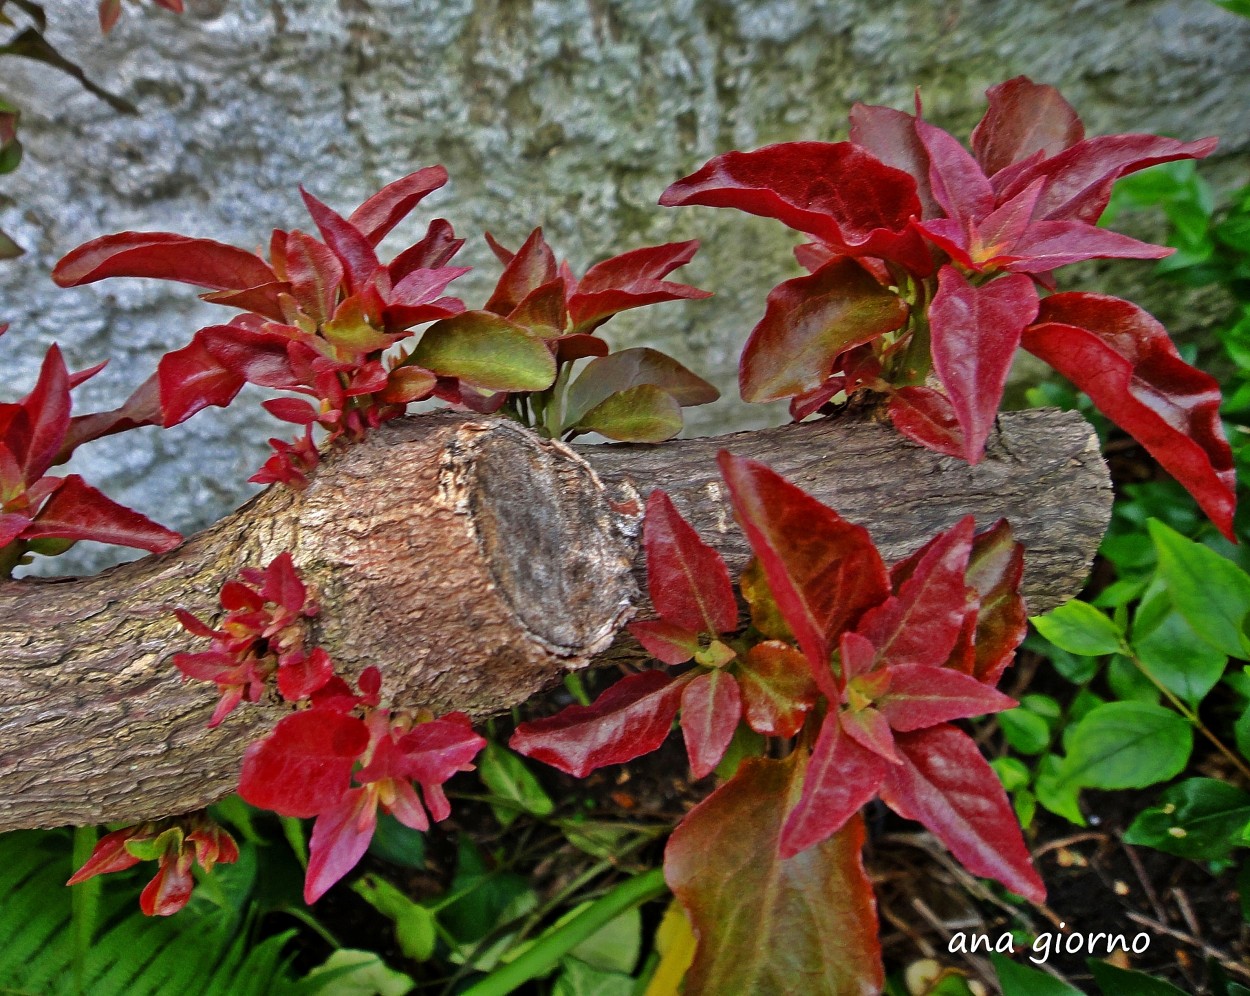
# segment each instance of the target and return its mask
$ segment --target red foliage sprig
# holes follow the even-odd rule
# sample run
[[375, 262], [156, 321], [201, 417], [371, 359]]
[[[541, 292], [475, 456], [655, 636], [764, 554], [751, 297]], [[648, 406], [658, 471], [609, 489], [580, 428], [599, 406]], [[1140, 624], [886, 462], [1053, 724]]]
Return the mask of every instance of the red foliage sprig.
[[1099, 409], [1136, 439], [1191, 492], [1212, 521], [1231, 539], [1235, 500], [1232, 455], [1218, 416], [1220, 397], [1216, 381], [1182, 361], [1161, 325], [1140, 308], [1115, 298], [1083, 293], [1055, 293], [1054, 271], [1073, 262], [1111, 258], [1159, 259], [1172, 251], [1096, 227], [1117, 178], [1154, 164], [1209, 155], [1216, 139], [1188, 142], [1139, 133], [1086, 138], [1080, 119], [1056, 89], [1019, 77], [989, 88], [987, 111], [971, 135], [971, 151], [920, 115], [888, 108], [855, 104], [847, 143], [793, 142], [718, 156], [665, 191], [661, 204], [730, 207], [775, 219], [816, 239], [795, 252], [809, 274], [776, 286], [742, 353], [739, 380], [745, 401], [791, 400], [791, 415], [800, 419], [861, 388], [888, 394], [890, 417], [899, 431], [922, 445], [976, 463], [983, 456], [1014, 354], [1020, 346], [1045, 360], [1087, 393]]

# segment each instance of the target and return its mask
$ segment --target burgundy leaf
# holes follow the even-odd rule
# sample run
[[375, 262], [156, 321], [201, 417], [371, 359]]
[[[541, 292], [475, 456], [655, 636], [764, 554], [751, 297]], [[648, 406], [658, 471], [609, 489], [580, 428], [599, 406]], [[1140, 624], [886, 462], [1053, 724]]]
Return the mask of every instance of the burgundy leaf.
[[930, 185], [935, 199], [949, 217], [967, 228], [982, 220], [993, 211], [995, 204], [994, 191], [975, 160], [954, 137], [944, 130], [918, 118], [915, 122], [916, 132], [928, 154]]
[[898, 591], [898, 596], [865, 613], [857, 630], [874, 645], [877, 658], [890, 666], [919, 664], [937, 667], [946, 661], [963, 624], [967, 603], [965, 576], [971, 551], [975, 524], [973, 516], [967, 516], [929, 545], [911, 575]]
[[250, 804], [284, 815], [305, 818], [324, 813], [341, 804], [349, 789], [352, 767], [369, 744], [369, 735], [364, 723], [356, 718], [326, 709], [315, 708], [290, 715], [281, 720], [267, 738], [251, 744], [245, 751], [238, 792]]
[[349, 292], [358, 294], [370, 283], [381, 266], [371, 243], [362, 232], [300, 186], [300, 192], [309, 213], [326, 243], [338, 258], [344, 268]]
[[923, 206], [921, 219], [932, 219], [941, 216], [941, 209], [934, 198], [929, 181], [929, 156], [915, 129], [916, 117], [893, 108], [855, 103], [850, 112], [850, 141], [870, 152], [885, 164], [908, 173], [916, 183], [918, 196]]
[[245, 383], [244, 378], [218, 361], [204, 346], [203, 338], [198, 332], [191, 342], [181, 349], [166, 353], [159, 362], [157, 372], [163, 425], [168, 428], [181, 423], [205, 407], [214, 406], [225, 407], [231, 403]]
[[290, 390], [301, 386], [301, 378], [293, 368], [290, 353], [292, 343], [307, 340], [307, 334], [294, 327], [266, 323], [260, 330], [234, 324], [210, 326], [198, 331], [195, 337], [221, 366], [243, 377], [246, 381], [266, 387]]
[[160, 402], [159, 375], [154, 372], [118, 408], [105, 412], [76, 416], [70, 419], [70, 426], [57, 459], [63, 462], [76, 447], [94, 439], [145, 425], [163, 425]]
[[892, 764], [901, 763], [894, 749], [893, 735], [886, 719], [876, 708], [870, 706], [859, 709], [845, 709], [839, 714], [843, 733], [882, 759]]
[[24, 539], [57, 538], [77, 540], [91, 540], [161, 553], [171, 550], [182, 541], [181, 535], [154, 522], [140, 513], [119, 504], [85, 482], [81, 476], [74, 474], [66, 477], [41, 509], [23, 535]]
[[1004, 264], [1003, 270], [1018, 273], [1043, 273], [1065, 265], [1097, 258], [1159, 259], [1171, 255], [1175, 250], [1167, 247], [1154, 245], [1077, 220], [1057, 220], [1032, 223], [1010, 251], [1019, 260]]
[[972, 676], [945, 667], [910, 664], [890, 668], [889, 690], [874, 703], [894, 730], [905, 732], [923, 729], [953, 720], [997, 712], [1014, 707], [1017, 703], [1009, 697], [988, 686]]
[[1039, 152], [1048, 157], [1056, 155], [1084, 139], [1084, 129], [1076, 112], [1054, 87], [1035, 83], [1023, 75], [992, 86], [987, 92], [988, 110], [971, 134], [972, 148], [984, 173], [989, 176]]
[[801, 798], [787, 816], [780, 839], [781, 858], [790, 858], [830, 837], [839, 830], [876, 794], [888, 768], [896, 767], [843, 733], [837, 712], [831, 712], [825, 719], [818, 736], [805, 774]]
[[684, 689], [681, 696], [681, 727], [694, 779], [701, 779], [712, 773], [728, 748], [742, 714], [742, 701], [738, 685], [733, 676], [718, 668], [698, 675]]
[[719, 634], [737, 629], [738, 610], [728, 569], [718, 552], [700, 539], [697, 533], [680, 514], [664, 491], [655, 488], [648, 498], [644, 523], [644, 547], [646, 554], [648, 589], [653, 605], [662, 619], [688, 631]]
[[965, 451], [964, 438], [950, 401], [942, 394], [929, 387], [903, 387], [892, 395], [888, 411], [892, 423], [901, 434], [927, 448], [952, 457], [962, 457]]
[[76, 885], [97, 875], [125, 870], [139, 863], [141, 859], [133, 855], [126, 847], [127, 842], [137, 837], [142, 831], [142, 827], [131, 826], [107, 834], [98, 841], [86, 861], [71, 877], [66, 883], [67, 886]]
[[979, 607], [976, 615], [972, 674], [979, 680], [991, 686], [996, 684], [1013, 657], [1015, 650], [1027, 633], [1027, 612], [1019, 590], [1023, 575], [1023, 545], [1015, 541], [1010, 524], [1004, 518], [975, 538], [966, 580], [979, 594]]
[[1127, 134], [1087, 138], [1048, 158], [1026, 160], [1000, 173], [994, 184], [1000, 201], [1013, 196], [1039, 178], [1046, 180], [1036, 211], [1037, 219], [1075, 219], [1094, 224], [1107, 206], [1115, 179], [1153, 165], [1176, 160], [1205, 158], [1216, 147], [1217, 139], [1209, 138], [1190, 143], [1153, 135]]
[[865, 610], [883, 601], [890, 594], [886, 569], [866, 530], [845, 520], [764, 465], [721, 451], [717, 458], [736, 515], [764, 571], [775, 600], [810, 663], [821, 691], [834, 702], [840, 699], [829, 668], [830, 652], [843, 631], [856, 623]]
[[[28, 416], [25, 451], [21, 466], [25, 480], [31, 484], [42, 477], [55, 461], [61, 449], [70, 424], [71, 405], [69, 375], [58, 346], [54, 343], [46, 353], [36, 385], [27, 397], [20, 403]], [[14, 449], [15, 455], [20, 455], [20, 451]]]
[[326, 245], [302, 232], [296, 231], [288, 234], [285, 250], [285, 264], [293, 295], [305, 313], [319, 324], [329, 319], [334, 313], [344, 275], [344, 268], [337, 255]]
[[899, 735], [895, 741], [905, 763], [886, 768], [880, 797], [903, 818], [918, 820], [944, 843], [958, 860], [974, 874], [995, 879], [1013, 891], [1039, 904], [1045, 900], [1045, 886], [1033, 867], [1015, 815], [1000, 782], [971, 739], [953, 726], [944, 725]]
[[768, 293], [766, 313], [752, 331], [743, 351], [739, 371], [739, 384], [744, 401], [759, 402], [789, 397], [817, 389], [832, 373], [835, 359], [845, 351], [900, 328], [908, 318], [908, 308], [902, 299], [872, 278], [853, 259], [839, 258], [813, 273], [781, 283]]
[[508, 318], [548, 340], [561, 336], [567, 331], [568, 315], [564, 281], [558, 277], [532, 291], [513, 309]]
[[816, 704], [817, 692], [810, 668], [803, 654], [778, 639], [753, 645], [735, 666], [743, 707], [744, 718], [752, 730], [763, 735], [789, 739], [799, 732], [808, 713]]
[[345, 792], [334, 807], [318, 815], [309, 842], [309, 858], [304, 889], [304, 901], [308, 904], [314, 903], [333, 885], [353, 869], [367, 850], [376, 828], [377, 796], [365, 789], [353, 788]]
[[1032, 281], [1022, 274], [1009, 275], [976, 287], [952, 266], [944, 266], [939, 273], [939, 288], [929, 309], [934, 369], [948, 395], [964, 438], [963, 458], [977, 464], [984, 453], [985, 442], [992, 429], [1013, 356], [1025, 327], [1037, 316], [1038, 296]]
[[464, 244], [464, 240], [455, 237], [452, 225], [444, 219], [435, 219], [428, 227], [426, 235], [418, 242], [402, 252], [390, 262], [388, 269], [393, 283], [397, 283], [409, 273], [416, 269], [437, 269], [446, 266]]
[[1119, 298], [1083, 293], [1054, 294], [1045, 301], [1037, 323], [1025, 332], [1024, 347], [1044, 360], [1088, 394], [1100, 411], [1140, 442], [1154, 458], [1188, 490], [1222, 533], [1231, 539], [1235, 496], [1235, 481], [1232, 457], [1219, 416], [1220, 397], [1218, 382], [1182, 361], [1162, 324], [1140, 308]]
[[444, 167], [436, 165], [419, 170], [388, 184], [358, 207], [347, 221], [360, 232], [370, 244], [376, 246], [425, 196], [447, 183], [448, 175]]
[[639, 642], [647, 652], [666, 665], [673, 666], [690, 660], [699, 649], [699, 640], [697, 631], [691, 631], [660, 619], [661, 620], [633, 621], [628, 624], [627, 629]]
[[227, 290], [201, 294], [201, 299], [207, 302], [241, 309], [265, 317], [279, 321], [286, 321], [287, 313], [283, 306], [284, 299], [289, 301], [290, 285], [284, 281], [276, 281], [243, 290]]
[[[506, 317], [533, 291], [557, 278], [558, 272], [554, 255], [544, 236], [541, 228], [535, 228], [517, 252], [509, 257], [493, 293], [483, 309]], [[498, 245], [488, 236], [493, 249]]]
[[97, 238], [73, 250], [58, 262], [52, 273], [53, 281], [62, 287], [78, 286], [111, 277], [147, 277], [181, 282], [219, 290], [242, 290], [274, 282], [277, 278], [272, 269], [257, 255], [219, 242], [168, 233], [125, 232]]
[[595, 326], [620, 311], [670, 300], [708, 298], [712, 293], [691, 286], [662, 280], [667, 274], [689, 262], [699, 248], [696, 240], [636, 249], [600, 262], [591, 267], [579, 283], [568, 303], [570, 315], [575, 326], [582, 329]]
[[675, 679], [660, 671], [646, 671], [624, 678], [606, 690], [590, 706], [572, 705], [552, 717], [519, 724], [508, 745], [520, 753], [546, 763], [581, 779], [597, 768], [610, 764], [624, 763], [658, 748], [668, 735], [679, 708], [681, 691], [694, 674]]

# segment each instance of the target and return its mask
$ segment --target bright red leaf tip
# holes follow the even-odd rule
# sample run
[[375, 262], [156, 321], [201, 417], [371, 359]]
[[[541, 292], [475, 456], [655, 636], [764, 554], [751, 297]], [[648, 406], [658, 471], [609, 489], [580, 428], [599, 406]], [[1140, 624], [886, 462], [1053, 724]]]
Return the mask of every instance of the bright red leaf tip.
[[855, 625], [864, 611], [884, 600], [890, 593], [887, 571], [866, 529], [848, 522], [761, 463], [720, 451], [718, 461], [736, 515], [764, 571], [776, 603], [810, 663], [816, 682], [829, 700], [837, 702], [840, 697], [829, 665], [830, 653], [843, 631]]
[[1155, 459], [1185, 487], [1224, 535], [1234, 540], [1235, 476], [1232, 455], [1219, 415], [1221, 400], [1217, 381], [1182, 361], [1163, 326], [1143, 309], [1115, 297], [1081, 293], [1061, 293], [1044, 300], [1036, 323], [1026, 331], [1022, 344], [1087, 393], [1100, 411], [1140, 442]]
[[648, 498], [644, 523], [643, 544], [646, 555], [649, 594], [656, 610], [662, 620], [693, 633], [721, 634], [737, 629], [738, 610], [728, 569], [717, 551], [704, 542], [678, 511], [665, 491], [655, 489]]

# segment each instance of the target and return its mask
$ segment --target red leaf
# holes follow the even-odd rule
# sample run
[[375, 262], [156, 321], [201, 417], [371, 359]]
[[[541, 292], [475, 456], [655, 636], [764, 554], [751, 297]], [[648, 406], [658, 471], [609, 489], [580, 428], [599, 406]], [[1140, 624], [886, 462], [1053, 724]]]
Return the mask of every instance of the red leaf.
[[304, 901], [309, 904], [316, 902], [328, 889], [354, 868], [366, 851], [376, 828], [377, 795], [365, 789], [355, 788], [345, 792], [337, 805], [317, 816], [309, 843], [309, 858], [304, 889]]
[[916, 133], [924, 146], [929, 158], [929, 179], [934, 198], [948, 216], [966, 228], [982, 220], [992, 212], [995, 204], [994, 191], [975, 160], [954, 137], [944, 130], [918, 118], [915, 122]]
[[699, 649], [698, 634], [663, 620], [652, 620], [648, 621], [635, 621], [628, 624], [627, 629], [636, 638], [646, 651], [666, 665], [673, 666], [690, 660]]
[[1032, 281], [1024, 275], [1010, 275], [976, 287], [949, 264], [939, 271], [939, 288], [929, 309], [934, 369], [947, 393], [964, 438], [963, 458], [974, 464], [980, 460], [995, 419], [1013, 357], [1024, 329], [1037, 316], [1038, 296]]
[[277, 675], [278, 689], [284, 699], [289, 702], [296, 702], [309, 697], [314, 692], [325, 686], [333, 675], [333, 664], [329, 656], [323, 648], [318, 647], [306, 656], [301, 650], [281, 657]]
[[1222, 533], [1231, 539], [1235, 496], [1235, 481], [1232, 457], [1219, 416], [1220, 397], [1218, 382], [1182, 361], [1163, 326], [1145, 311], [1117, 298], [1084, 293], [1063, 293], [1046, 299], [1037, 323], [1025, 332], [1024, 347], [1044, 360], [1088, 394], [1100, 411], [1140, 442], [1154, 458], [1188, 490]]
[[1016, 648], [1027, 634], [1027, 612], [1020, 591], [1023, 572], [1023, 546], [1015, 541], [1010, 525], [1006, 520], [999, 520], [995, 525], [975, 537], [966, 580], [980, 595], [975, 627], [975, 654], [972, 672], [977, 679], [989, 685], [995, 685], [1012, 659]]
[[967, 516], [927, 546], [924, 554], [907, 580], [898, 591], [898, 596], [866, 612], [857, 630], [874, 645], [877, 658], [889, 666], [916, 664], [938, 666], [946, 661], [963, 624], [967, 603], [965, 575], [971, 550], [975, 523], [973, 516]]
[[416, 269], [436, 269], [446, 266], [464, 244], [464, 240], [455, 238], [453, 227], [444, 219], [435, 219], [430, 224], [424, 237], [394, 258], [388, 268], [393, 283], [398, 283], [406, 275]]
[[245, 383], [244, 378], [218, 361], [205, 347], [203, 338], [198, 332], [190, 343], [181, 349], [166, 353], [159, 362], [157, 372], [163, 424], [167, 428], [181, 423], [205, 407], [214, 406], [226, 407], [231, 403]]
[[735, 666], [744, 708], [744, 718], [752, 730], [763, 735], [789, 739], [798, 733], [808, 713], [816, 703], [817, 689], [805, 657], [789, 645], [777, 640], [770, 640], [751, 647]]
[[904, 387], [893, 393], [888, 410], [891, 422], [900, 433], [925, 447], [948, 456], [962, 458], [965, 448], [963, 435], [950, 402], [944, 395], [928, 387]]
[[947, 668], [914, 664], [890, 667], [890, 685], [886, 694], [877, 699], [875, 704], [894, 730], [905, 732], [923, 729], [953, 720], [997, 712], [1014, 707], [1017, 703], [1009, 697], [984, 684], [975, 677]]
[[214, 241], [161, 232], [151, 233], [123, 232], [95, 239], [73, 250], [57, 263], [52, 274], [53, 281], [62, 287], [78, 286], [111, 277], [146, 277], [182, 282], [218, 290], [243, 290], [276, 281], [277, 277], [265, 261], [255, 254]]
[[299, 425], [310, 425], [317, 421], [320, 411], [306, 400], [295, 398], [278, 398], [262, 402], [262, 407], [277, 418], [281, 420]]
[[988, 110], [971, 134], [972, 148], [982, 169], [987, 176], [1040, 152], [1047, 157], [1054, 156], [1084, 139], [1084, 128], [1076, 112], [1054, 87], [1035, 83], [1023, 75], [992, 86], [987, 92]]
[[80, 475], [68, 475], [35, 517], [32, 525], [24, 533], [24, 539], [57, 538], [95, 541], [147, 550], [153, 553], [167, 552], [181, 543], [181, 535], [154, 522], [140, 513], [119, 504], [85, 482]]
[[129, 840], [134, 839], [142, 827], [131, 826], [109, 833], [99, 840], [86, 861], [71, 877], [65, 884], [72, 887], [97, 875], [125, 870], [138, 864], [140, 860], [128, 851], [125, 845]]
[[891, 764], [901, 763], [894, 749], [892, 732], [889, 724], [884, 716], [875, 708], [870, 706], [859, 709], [844, 709], [840, 714], [842, 732], [855, 741], [862, 747]]
[[369, 744], [369, 735], [364, 723], [356, 718], [327, 710], [315, 708], [288, 716], [281, 720], [266, 739], [251, 744], [245, 752], [239, 786], [239, 794], [251, 804], [283, 815], [307, 818], [328, 811], [340, 802], [349, 789], [352, 766]]
[[773, 145], [751, 152], [732, 152], [716, 157], [695, 173], [669, 186], [659, 201], [665, 207], [694, 204], [733, 208], [779, 220], [788, 226], [813, 235], [849, 254], [877, 256], [902, 262], [923, 275], [929, 266], [927, 252], [907, 229], [909, 220], [923, 212], [914, 181], [907, 173], [887, 166], [867, 151], [850, 143], [793, 142]]
[[888, 767], [880, 797], [903, 818], [918, 820], [945, 844], [954, 856], [973, 874], [995, 879], [1013, 891], [1039, 904], [1045, 900], [1045, 887], [1033, 867], [1015, 815], [1000, 782], [971, 739], [953, 726], [944, 725], [899, 735], [895, 741], [905, 763]]
[[[509, 258], [490, 298], [483, 309], [506, 318], [533, 291], [557, 279], [558, 273], [554, 254], [544, 238], [541, 227], [533, 230], [521, 248]], [[493, 248], [497, 245], [491, 240]]]
[[71, 406], [69, 376], [58, 346], [53, 344], [46, 353], [36, 385], [28, 396], [20, 403], [27, 415], [25, 447], [20, 449], [9, 445], [19, 459], [24, 451], [21, 467], [27, 483], [33, 483], [43, 476], [57, 458], [69, 427]]
[[876, 794], [887, 769], [896, 767], [863, 746], [842, 731], [838, 714], [832, 711], [825, 719], [818, 736], [804, 777], [801, 797], [787, 815], [781, 835], [779, 851], [782, 858], [790, 858], [827, 839], [843, 827]]
[[698, 675], [683, 690], [681, 698], [681, 727], [694, 779], [701, 779], [712, 773], [728, 748], [742, 714], [742, 702], [738, 684], [730, 674], [717, 668]]
[[1217, 139], [1209, 138], [1190, 143], [1152, 135], [1126, 134], [1085, 139], [1051, 157], [1023, 161], [997, 175], [994, 184], [1000, 202], [1015, 195], [1040, 177], [1046, 182], [1034, 216], [1039, 220], [1073, 218], [1091, 223], [1096, 222], [1108, 203], [1115, 179], [1162, 162], [1203, 158], [1216, 148]]
[[916, 132], [914, 116], [893, 108], [855, 103], [850, 112], [850, 141], [870, 152], [885, 164], [908, 173], [916, 183], [918, 196], [923, 206], [922, 219], [938, 218], [942, 212], [935, 199], [929, 182], [929, 156]]
[[339, 259], [345, 269], [349, 293], [360, 293], [373, 278], [381, 266], [371, 243], [357, 228], [309, 193], [301, 185], [300, 192], [309, 213], [326, 243]]
[[243, 290], [217, 291], [200, 295], [201, 299], [207, 302], [241, 309], [268, 318], [279, 321], [287, 320], [283, 304], [284, 296], [290, 293], [290, 285], [284, 281], [276, 281]]
[[306, 344], [307, 334], [292, 326], [266, 323], [257, 329], [235, 324], [210, 326], [200, 330], [196, 335], [206, 349], [221, 366], [241, 376], [248, 382], [277, 389], [289, 390], [301, 387], [301, 378], [293, 367], [290, 352], [293, 343]]
[[569, 312], [575, 327], [584, 330], [594, 327], [620, 311], [670, 300], [708, 298], [712, 293], [691, 286], [662, 280], [665, 275], [689, 262], [699, 248], [697, 240], [636, 249], [597, 263], [589, 269], [568, 301]]
[[842, 632], [857, 622], [862, 613], [890, 595], [886, 569], [866, 529], [850, 523], [762, 464], [722, 451], [717, 458], [736, 515], [764, 571], [776, 603], [810, 663], [819, 688], [832, 701], [840, 700], [829, 665], [830, 652]]
[[666, 739], [679, 708], [681, 690], [694, 674], [676, 680], [661, 671], [646, 671], [624, 678], [605, 691], [589, 706], [573, 705], [550, 717], [520, 724], [509, 741], [512, 749], [579, 778], [602, 766], [626, 762], [656, 749]]
[[62, 449], [58, 457], [63, 460], [78, 446], [95, 439], [144, 425], [162, 425], [158, 374], [154, 372], [118, 408], [105, 412], [71, 417], [69, 430], [62, 444]]
[[161, 857], [158, 873], [140, 893], [140, 908], [146, 916], [169, 916], [181, 910], [187, 903], [194, 887], [194, 878], [191, 871], [193, 863], [193, 852], [167, 852]]
[[360, 232], [375, 247], [425, 196], [447, 183], [448, 175], [444, 167], [437, 165], [419, 170], [388, 184], [358, 207], [347, 221]]
[[1171, 255], [1175, 250], [1167, 247], [1154, 245], [1077, 220], [1055, 220], [1033, 222], [1009, 252], [1020, 259], [1003, 264], [1003, 270], [1016, 273], [1042, 273], [1073, 263], [1099, 258], [1159, 259]]
[[435, 821], [444, 819], [448, 814], [444, 807], [436, 805], [430, 797], [431, 790], [445, 782], [458, 772], [474, 770], [472, 761], [486, 745], [486, 741], [474, 732], [467, 718], [460, 714], [450, 714], [441, 718], [420, 724], [399, 740], [398, 747], [403, 757], [402, 773], [406, 777], [421, 783]]
[[685, 980], [685, 992], [721, 996], [767, 996], [788, 993], [872, 996], [884, 986], [874, 895], [860, 857], [865, 838], [863, 820], [855, 816], [835, 837], [787, 861], [777, 855], [782, 818], [797, 794], [803, 777], [803, 753], [795, 751], [785, 761], [748, 759], [735, 776], [691, 811], [673, 833], [665, 852], [665, 878], [687, 911], [699, 943]]
[[716, 634], [730, 632], [737, 628], [738, 610], [728, 569], [718, 552], [700, 539], [697, 533], [680, 514], [664, 491], [655, 489], [648, 498], [644, 523], [643, 543], [646, 554], [648, 589], [654, 607], [663, 620], [690, 632]]
[[809, 275], [786, 281], [769, 291], [765, 315], [752, 331], [742, 354], [738, 379], [744, 401], [759, 402], [789, 397], [816, 389], [831, 375], [835, 359], [845, 351], [901, 327], [908, 317], [908, 307], [898, 296], [882, 286], [852, 259], [838, 258]]
[[292, 294], [304, 312], [320, 325], [328, 320], [334, 313], [344, 275], [344, 268], [338, 257], [329, 247], [302, 232], [294, 231], [287, 236], [285, 251], [285, 264]]

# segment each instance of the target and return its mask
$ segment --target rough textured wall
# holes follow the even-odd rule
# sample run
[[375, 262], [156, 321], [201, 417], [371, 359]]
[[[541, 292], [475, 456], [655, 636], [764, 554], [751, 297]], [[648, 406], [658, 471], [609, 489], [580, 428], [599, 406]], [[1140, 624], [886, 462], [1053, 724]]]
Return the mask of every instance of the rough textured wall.
[[[794, 272], [787, 252], [794, 239], [777, 224], [697, 207], [674, 212], [654, 206], [663, 187], [716, 152], [802, 137], [843, 138], [847, 108], [854, 100], [908, 106], [913, 86], [922, 86], [928, 115], [964, 135], [980, 114], [983, 89], [1016, 73], [1057, 84], [1084, 115], [1091, 133], [1142, 129], [1190, 138], [1219, 133], [1226, 172], [1239, 169], [1250, 149], [1244, 106], [1250, 80], [1250, 24], [1203, 0], [827, 0], [197, 0], [181, 18], [149, 5], [130, 5], [114, 33], [103, 40], [83, 0], [47, 0], [51, 39], [101, 83], [138, 104], [141, 117], [121, 117], [56, 73], [11, 59], [0, 61], [0, 86], [23, 107], [27, 162], [5, 182], [0, 224], [30, 250], [20, 261], [0, 264], [3, 314], [14, 326], [2, 342], [4, 398], [27, 388], [48, 340], [57, 339], [78, 367], [111, 356], [110, 368], [77, 394], [81, 405], [112, 405], [151, 370], [161, 351], [183, 344], [197, 326], [229, 314], [198, 303], [189, 286], [117, 280], [71, 291], [57, 290], [46, 275], [57, 258], [83, 240], [121, 229], [175, 230], [250, 245], [261, 245], [271, 227], [309, 227], [295, 188], [299, 182], [340, 209], [348, 209], [379, 185], [418, 166], [443, 162], [453, 177], [401, 234], [413, 235], [437, 213], [472, 240], [464, 255], [483, 269], [454, 285], [475, 304], [497, 272], [479, 240], [484, 228], [514, 245], [538, 222], [578, 270], [612, 250], [697, 235], [706, 247], [684, 276], [718, 293], [711, 302], [664, 305], [614, 321], [607, 331], [615, 345], [656, 343], [718, 381], [728, 399], [691, 417], [694, 432], [757, 425], [777, 416], [738, 404], [732, 380], [737, 348], [760, 313], [766, 288]], [[213, 520], [250, 492], [243, 481], [265, 457], [264, 439], [279, 427], [245, 399], [234, 411], [205, 413], [170, 433], [146, 430], [91, 447], [78, 468], [123, 500], [186, 532]]]

